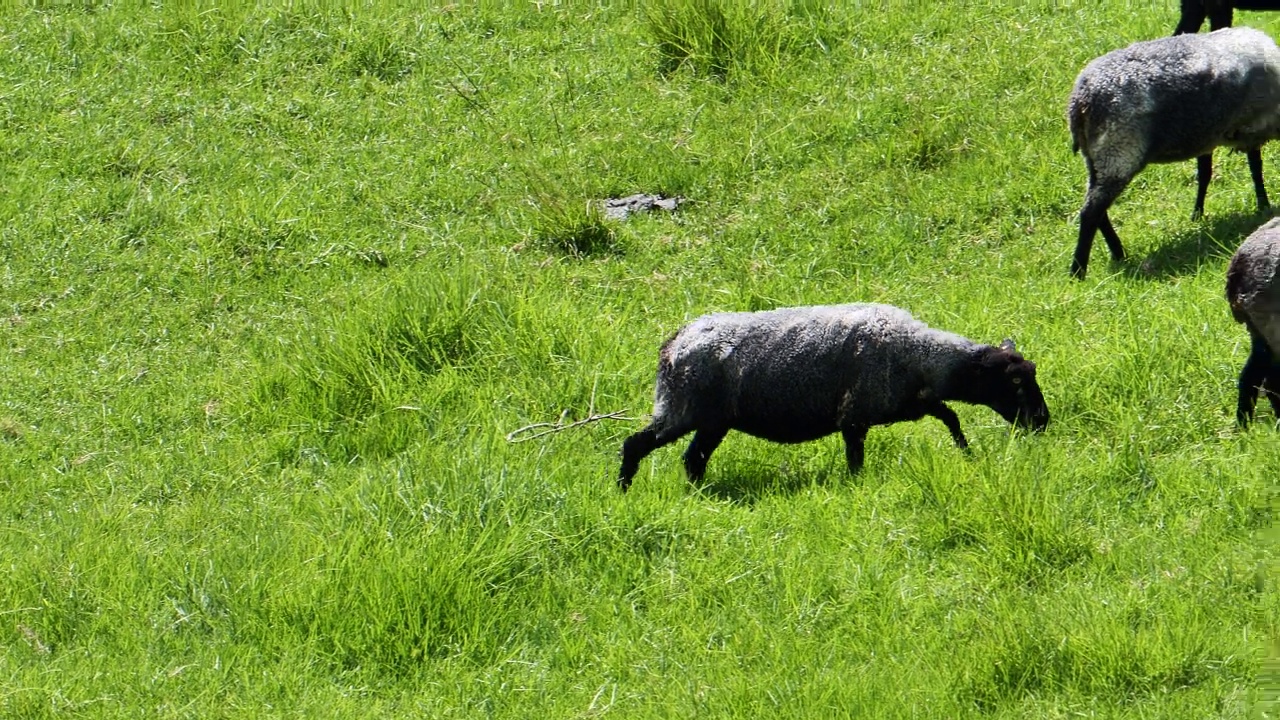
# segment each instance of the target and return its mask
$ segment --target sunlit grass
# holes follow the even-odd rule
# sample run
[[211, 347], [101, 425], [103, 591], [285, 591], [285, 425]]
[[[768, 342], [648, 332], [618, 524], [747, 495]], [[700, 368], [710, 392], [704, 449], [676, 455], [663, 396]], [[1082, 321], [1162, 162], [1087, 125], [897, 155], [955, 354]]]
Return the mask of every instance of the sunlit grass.
[[[1234, 384], [1248, 345], [1222, 299], [1226, 258], [1256, 222], [1244, 158], [1221, 152], [1204, 222], [1190, 222], [1193, 164], [1148, 168], [1112, 212], [1133, 260], [1110, 267], [1098, 249], [1087, 283], [1066, 277], [1085, 176], [1062, 119], [1066, 94], [1080, 66], [1108, 49], [1171, 31], [1176, 9], [1089, 3], [866, 4], [838, 10], [803, 2], [748, 4], [704, 1], [613, 7], [540, 4], [420, 9], [176, 8], [78, 2], [7, 11], [0, 26], [0, 334], [0, 548], [0, 716], [652, 716], [657, 717], [1246, 717], [1263, 698], [1276, 625], [1272, 515], [1280, 446], [1268, 409], [1248, 433], [1234, 429]], [[894, 302], [929, 323], [990, 343], [1011, 336], [1036, 364], [1054, 420], [1043, 436], [1017, 434], [986, 408], [956, 407], [974, 451], [963, 455], [934, 420], [872, 430], [864, 473], [848, 478], [838, 438], [787, 447], [731, 434], [696, 487], [682, 478], [679, 445], [652, 454], [626, 497], [614, 489], [621, 440], [643, 422], [598, 421], [520, 444], [505, 438], [523, 425], [649, 412], [659, 344], [686, 321], [705, 312], [846, 301]], [[603, 220], [599, 201], [639, 192], [686, 197], [679, 211]], [[1280, 15], [1239, 13], [1240, 22], [1275, 28]]]

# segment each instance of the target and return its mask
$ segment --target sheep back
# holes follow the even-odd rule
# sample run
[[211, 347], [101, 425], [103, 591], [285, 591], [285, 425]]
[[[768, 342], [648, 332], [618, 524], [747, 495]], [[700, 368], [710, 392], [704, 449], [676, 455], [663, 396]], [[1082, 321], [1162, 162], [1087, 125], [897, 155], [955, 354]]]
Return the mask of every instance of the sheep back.
[[685, 326], [661, 348], [655, 406], [655, 422], [727, 427], [779, 442], [800, 442], [833, 433], [846, 422], [868, 426], [906, 419], [897, 416], [921, 390], [945, 383], [955, 366], [977, 346], [961, 336], [927, 327], [904, 310], [892, 306], [873, 304], [848, 305], [799, 307], [748, 313], [720, 313], [703, 316]]
[[1068, 103], [1068, 118], [1074, 145], [1095, 161], [1093, 148], [1105, 145], [1108, 154], [1129, 167], [1184, 160], [1203, 155], [1222, 145], [1243, 150], [1255, 148], [1280, 134], [1280, 50], [1267, 35], [1255, 29], [1239, 27], [1202, 34], [1187, 34], [1136, 43], [1092, 60], [1078, 76]]
[[1233, 316], [1238, 322], [1247, 323], [1260, 333], [1273, 350], [1280, 350], [1280, 218], [1274, 218], [1256, 229], [1236, 251], [1229, 265], [1226, 292]]

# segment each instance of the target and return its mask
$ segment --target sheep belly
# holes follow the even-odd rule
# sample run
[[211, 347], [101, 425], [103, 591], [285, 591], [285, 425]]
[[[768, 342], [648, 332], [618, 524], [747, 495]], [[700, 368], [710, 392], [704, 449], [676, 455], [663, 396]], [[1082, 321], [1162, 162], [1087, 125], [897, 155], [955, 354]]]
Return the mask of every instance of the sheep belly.
[[1264, 338], [1273, 353], [1280, 352], [1280, 315], [1275, 312], [1250, 312], [1248, 314], [1252, 324]]
[[[882, 423], [901, 404], [898, 396], [901, 384], [915, 373], [904, 366], [915, 333], [926, 327], [902, 310], [888, 306], [851, 304], [805, 308], [788, 308], [758, 313], [731, 313], [703, 316], [681, 330], [663, 350], [673, 381], [672, 395], [688, 398], [699, 426], [732, 429], [774, 442], [799, 443], [817, 439], [839, 431], [841, 423], [851, 421], [850, 413], [866, 417], [865, 426]], [[937, 336], [951, 342], [952, 336], [938, 332]]]
[[[1148, 152], [1151, 163], [1160, 164], [1186, 161], [1211, 152], [1217, 147], [1224, 146], [1239, 150], [1248, 150], [1259, 146], [1275, 136], [1271, 127], [1258, 128], [1256, 118], [1242, 117], [1241, 112], [1244, 105], [1236, 92], [1223, 92], [1224, 88], [1210, 85], [1195, 93], [1187, 93], [1185, 100], [1169, 106], [1164, 116], [1148, 119], [1151, 130], [1151, 146]], [[1246, 123], [1252, 123], [1252, 127], [1240, 127]]]
[[735, 379], [730, 384], [727, 420], [730, 428], [764, 439], [784, 443], [796, 443], [817, 439], [835, 432], [841, 381], [810, 358], [772, 348], [758, 348], [769, 361], [752, 363], [730, 370], [729, 375]]
[[1226, 146], [1242, 150], [1255, 148], [1275, 136], [1269, 121], [1272, 113], [1261, 113], [1254, 105], [1258, 96], [1267, 94], [1265, 71], [1236, 63], [1223, 63], [1224, 67], [1202, 67], [1186, 74], [1155, 74], [1144, 79], [1140, 76], [1123, 77], [1116, 85], [1107, 88], [1103, 99], [1116, 104], [1139, 97], [1147, 111], [1135, 117], [1149, 139], [1148, 162], [1160, 164], [1185, 161], [1210, 152], [1216, 147]]
[[762, 439], [782, 443], [800, 443], [819, 439], [837, 431], [834, 409], [823, 412], [808, 413], [802, 408], [791, 407], [777, 408], [771, 413], [766, 409], [751, 408], [749, 412], [739, 414], [731, 421], [731, 428]]

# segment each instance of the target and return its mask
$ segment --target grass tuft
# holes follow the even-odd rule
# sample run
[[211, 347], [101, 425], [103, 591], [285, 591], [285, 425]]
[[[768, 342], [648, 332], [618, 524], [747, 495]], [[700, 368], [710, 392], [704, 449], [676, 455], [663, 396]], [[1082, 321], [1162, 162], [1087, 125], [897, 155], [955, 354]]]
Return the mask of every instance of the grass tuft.
[[732, 75], [772, 77], [781, 71], [787, 58], [811, 50], [827, 51], [842, 33], [835, 21], [833, 12], [823, 4], [806, 0], [787, 2], [748, 3], [741, 0], [657, 0], [643, 5], [642, 15], [646, 29], [659, 56], [659, 71], [667, 75], [685, 66], [699, 74], [725, 79]]
[[343, 67], [353, 75], [373, 77], [388, 83], [399, 81], [410, 74], [417, 60], [416, 55], [398, 40], [381, 33], [375, 33], [369, 36], [363, 36], [353, 40], [342, 63]]
[[598, 200], [574, 201], [560, 195], [542, 193], [539, 197], [533, 225], [533, 236], [539, 244], [549, 249], [576, 257], [612, 254], [622, 250], [616, 233], [606, 220]]
[[23, 425], [14, 418], [6, 416], [0, 416], [0, 438], [8, 440], [16, 440], [21, 438], [25, 431]]
[[412, 542], [394, 542], [376, 537], [354, 538], [350, 546], [330, 553], [305, 592], [294, 598], [282, 612], [282, 620], [315, 646], [341, 670], [359, 671], [373, 677], [402, 678], [428, 672], [434, 663], [457, 657], [481, 665], [496, 661], [511, 628], [503, 628], [509, 616], [499, 611], [503, 602], [502, 593], [479, 568], [503, 562], [503, 557], [476, 557], [483, 548], [462, 542], [462, 538], [421, 538], [422, 547]]
[[992, 711], [1004, 704], [1016, 702], [1031, 696], [1071, 692], [1131, 701], [1149, 694], [1186, 691], [1223, 672], [1239, 673], [1244, 670], [1242, 659], [1221, 656], [1221, 650], [1204, 645], [1204, 640], [1191, 635], [1175, 639], [1176, 629], [1163, 620], [1146, 627], [1132, 627], [1121, 618], [1095, 616], [1089, 624], [1044, 628], [1031, 624], [1008, 631], [988, 667], [988, 674], [976, 677], [961, 693], [983, 710]]
[[429, 280], [420, 287], [393, 286], [355, 315], [343, 317], [292, 347], [295, 360], [283, 368], [265, 375], [254, 396], [263, 417], [276, 417], [282, 410], [314, 431], [299, 439], [296, 450], [316, 441], [338, 460], [387, 457], [404, 449], [423, 428], [424, 411], [457, 376], [472, 372], [493, 340], [496, 303], [483, 296], [479, 279], [461, 274]]

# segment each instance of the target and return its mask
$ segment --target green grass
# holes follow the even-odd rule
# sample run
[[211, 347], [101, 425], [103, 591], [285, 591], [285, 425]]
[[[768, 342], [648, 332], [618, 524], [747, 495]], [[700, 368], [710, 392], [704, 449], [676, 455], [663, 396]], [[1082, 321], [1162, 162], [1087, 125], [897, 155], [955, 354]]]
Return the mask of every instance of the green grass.
[[[1172, 31], [1176, 8], [1077, 2], [864, 3], [862, 7], [665, 0], [634, 7], [586, 4], [341, 9], [160, 7], [137, 3], [38, 3], [0, 16], [0, 550], [0, 717], [174, 717], [1274, 717], [1278, 616], [1273, 508], [1280, 444], [1269, 409], [1248, 433], [1234, 429], [1235, 382], [1248, 342], [1223, 301], [1225, 265], [1235, 244], [1257, 224], [1244, 157], [1220, 152], [1205, 221], [1188, 221], [1195, 189], [1192, 163], [1148, 168], [1112, 210], [1133, 259], [1112, 267], [1097, 247], [1088, 282], [1067, 279], [1085, 173], [1065, 130], [1064, 101], [1079, 68], [1108, 49]], [[643, 421], [603, 421], [514, 445], [505, 435], [527, 424], [650, 410], [658, 345], [684, 322], [705, 312], [845, 301], [890, 301], [939, 326], [991, 343], [1010, 335], [1037, 365], [1054, 421], [1042, 436], [1015, 435], [987, 408], [957, 407], [974, 452], [965, 457], [933, 420], [873, 430], [862, 475], [847, 477], [838, 438], [788, 447], [731, 434], [697, 488], [681, 476], [678, 445], [651, 455], [625, 497], [613, 486], [621, 440]], [[639, 191], [688, 197], [680, 212], [606, 221], [594, 203]], [[1280, 14], [1238, 13], [1238, 22], [1280, 33]]]

